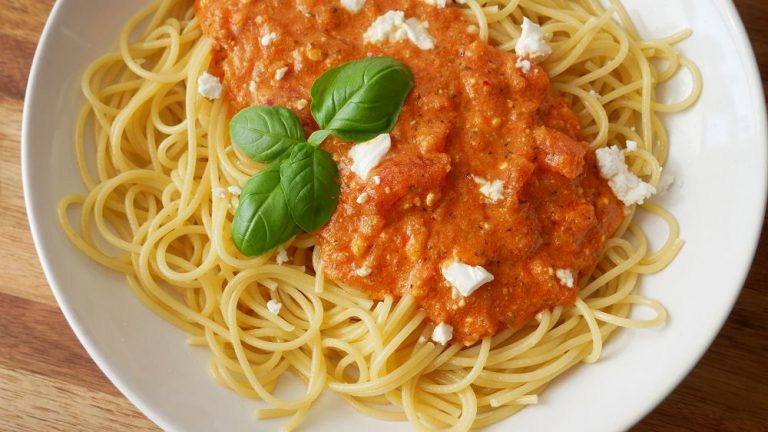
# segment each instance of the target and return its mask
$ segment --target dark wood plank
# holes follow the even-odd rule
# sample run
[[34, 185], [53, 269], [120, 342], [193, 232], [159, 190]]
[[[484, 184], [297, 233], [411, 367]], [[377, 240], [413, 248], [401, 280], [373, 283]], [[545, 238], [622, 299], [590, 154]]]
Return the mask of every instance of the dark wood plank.
[[36, 46], [35, 42], [21, 40], [5, 34], [0, 34], [0, 47], [2, 47], [4, 54], [0, 59], [0, 68], [3, 72], [3, 78], [0, 82], [0, 98], [16, 100], [23, 100], [29, 68], [31, 64], [31, 60]]
[[54, 377], [58, 380], [112, 395], [120, 395], [119, 391], [103, 375], [76, 338], [57, 306], [39, 303], [11, 295], [0, 293], [0, 330], [0, 368], [28, 372], [40, 375]]

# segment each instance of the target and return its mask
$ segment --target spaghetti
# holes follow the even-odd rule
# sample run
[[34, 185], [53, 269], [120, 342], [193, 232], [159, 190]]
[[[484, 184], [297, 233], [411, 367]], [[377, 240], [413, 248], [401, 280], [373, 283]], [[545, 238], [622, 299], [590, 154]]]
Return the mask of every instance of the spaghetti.
[[[211, 350], [210, 372], [218, 382], [241, 395], [265, 401], [270, 407], [257, 411], [258, 418], [292, 416], [284, 428], [293, 430], [325, 387], [337, 393], [360, 412], [384, 420], [408, 420], [418, 429], [468, 430], [493, 424], [538, 401], [537, 394], [559, 375], [580, 362], [596, 362], [607, 339], [617, 328], [648, 328], [664, 323], [667, 311], [658, 303], [635, 293], [639, 276], [663, 269], [683, 247], [675, 217], [651, 202], [638, 207], [668, 224], [668, 237], [661, 249], [652, 251], [642, 230], [632, 221], [637, 208], [630, 208], [615, 238], [607, 242], [605, 253], [590, 277], [583, 279], [575, 305], [543, 311], [530, 323], [501, 331], [468, 348], [458, 344], [442, 346], [429, 342], [432, 327], [411, 296], [374, 302], [359, 291], [325, 278], [313, 236], [302, 233], [285, 246], [290, 265], [275, 256], [244, 258], [232, 243], [228, 229], [237, 205], [237, 188], [263, 166], [236, 152], [228, 141], [228, 104], [223, 100], [208, 101], [199, 95], [195, 83], [211, 62], [212, 41], [203, 35], [189, 1], [159, 0], [135, 15], [120, 32], [119, 50], [94, 61], [83, 74], [82, 87], [86, 100], [76, 123], [75, 151], [86, 194], [65, 196], [59, 204], [59, 220], [70, 241], [96, 262], [124, 274], [131, 289], [147, 307], [191, 335], [189, 342]], [[701, 77], [695, 65], [672, 48], [690, 33], [684, 32], [651, 42], [641, 40], [618, 0], [605, 7], [598, 0], [467, 0], [463, 12], [477, 25], [479, 38], [507, 51], [513, 50], [523, 16], [541, 23], [554, 53], [543, 63], [556, 89], [576, 112], [592, 149], [635, 141], [638, 149], [626, 152], [631, 170], [655, 186], [660, 183], [669, 141], [658, 114], [683, 110], [695, 102], [701, 91]], [[683, 68], [691, 72], [693, 87], [687, 99], [668, 105], [657, 100], [655, 88]], [[292, 401], [278, 398], [272, 392], [287, 372], [304, 380], [305, 393]], [[648, 321], [628, 318], [633, 305], [644, 305], [656, 313]], [[269, 300], [283, 304], [278, 314], [268, 309]]]

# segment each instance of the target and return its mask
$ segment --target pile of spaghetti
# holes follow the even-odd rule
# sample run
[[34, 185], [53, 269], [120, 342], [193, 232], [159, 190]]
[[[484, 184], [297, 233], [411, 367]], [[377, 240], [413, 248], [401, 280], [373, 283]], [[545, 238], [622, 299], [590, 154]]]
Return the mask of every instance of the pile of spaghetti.
[[[386, 420], [408, 420], [418, 429], [447, 428], [466, 430], [493, 424], [538, 401], [537, 395], [555, 378], [578, 363], [598, 360], [603, 344], [617, 328], [645, 328], [663, 324], [667, 315], [661, 304], [635, 293], [639, 276], [664, 269], [682, 247], [674, 217], [652, 202], [628, 208], [625, 219], [590, 278], [583, 278], [576, 304], [547, 310], [522, 327], [506, 329], [470, 347], [429, 343], [432, 326], [410, 297], [374, 302], [353, 288], [328, 280], [318, 271], [320, 253], [311, 235], [301, 233], [286, 246], [290, 264], [272, 254], [249, 259], [238, 252], [230, 236], [230, 225], [238, 203], [236, 190], [215, 194], [230, 185], [241, 185], [263, 166], [238, 153], [230, 144], [228, 133], [229, 114], [226, 99], [210, 101], [199, 95], [196, 83], [211, 61], [212, 42], [202, 34], [189, 1], [159, 0], [135, 15], [120, 32], [119, 49], [96, 60], [83, 74], [82, 87], [86, 100], [77, 122], [76, 157], [87, 193], [63, 197], [59, 207], [61, 225], [72, 242], [93, 260], [123, 274], [139, 299], [155, 312], [191, 335], [189, 342], [211, 350], [210, 372], [219, 383], [246, 397], [260, 399], [270, 406], [257, 411], [258, 418], [291, 416], [285, 429], [295, 428], [324, 388], [337, 393], [361, 413]], [[689, 35], [685, 32], [651, 42], [641, 40], [621, 4], [615, 0], [606, 8], [598, 0], [467, 0], [463, 10], [478, 29], [478, 38], [506, 51], [513, 51], [524, 16], [541, 24], [553, 52], [543, 64], [555, 90], [564, 95], [577, 115], [592, 149], [634, 141], [638, 148], [627, 152], [627, 162], [633, 172], [655, 187], [659, 184], [668, 151], [668, 138], [658, 114], [683, 110], [697, 100], [702, 84], [696, 67], [672, 47]], [[689, 71], [694, 85], [685, 100], [672, 104], [660, 103], [655, 88], [683, 68]], [[642, 230], [632, 221], [636, 211], [645, 211], [668, 224], [668, 237], [662, 248], [652, 251]], [[286, 372], [304, 380], [306, 392], [292, 401], [279, 399], [272, 393]], [[634, 304], [653, 309], [655, 318], [641, 321], [628, 317]], [[267, 308], [271, 299], [283, 305], [279, 315]]]

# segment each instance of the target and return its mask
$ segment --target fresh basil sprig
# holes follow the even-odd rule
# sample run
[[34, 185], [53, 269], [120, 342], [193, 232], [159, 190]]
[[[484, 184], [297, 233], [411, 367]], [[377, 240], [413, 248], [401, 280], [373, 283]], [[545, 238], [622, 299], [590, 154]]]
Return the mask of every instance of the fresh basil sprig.
[[334, 161], [328, 152], [305, 143], [294, 146], [290, 159], [280, 167], [281, 186], [285, 194], [286, 200], [292, 216], [295, 223], [307, 232], [312, 232], [323, 226], [329, 219], [335, 208], [340, 191], [338, 180], [338, 170]]
[[326, 224], [336, 207], [340, 193], [338, 169], [331, 155], [318, 147], [330, 134], [342, 140], [357, 143], [369, 140], [393, 129], [405, 100], [413, 85], [413, 76], [406, 66], [389, 57], [375, 57], [348, 63], [328, 71], [315, 81], [311, 90], [312, 99], [311, 112], [320, 128], [307, 139], [300, 121], [294, 112], [282, 107], [255, 106], [244, 109], [235, 115], [230, 122], [230, 136], [233, 143], [250, 158], [271, 165], [253, 176], [244, 187], [231, 229], [235, 245], [244, 255], [255, 256], [268, 252], [288, 240], [298, 232], [299, 228], [311, 233]]
[[357, 143], [369, 140], [382, 133], [391, 131], [396, 122], [405, 99], [413, 85], [413, 76], [405, 65], [389, 57], [376, 57], [346, 64], [330, 70], [321, 76], [314, 84], [311, 90], [312, 101], [311, 111], [321, 130], [329, 132], [340, 139]]
[[239, 205], [232, 223], [231, 229], [234, 243], [241, 252], [249, 256], [258, 256], [287, 241], [299, 231], [298, 225], [292, 220], [280, 179], [280, 168], [279, 164], [273, 164], [250, 178], [241, 192]]
[[230, 123], [230, 137], [247, 156], [256, 161], [264, 163], [273, 162], [288, 153], [293, 145], [305, 142], [303, 126], [297, 117], [291, 110], [281, 107], [255, 106], [238, 112]]

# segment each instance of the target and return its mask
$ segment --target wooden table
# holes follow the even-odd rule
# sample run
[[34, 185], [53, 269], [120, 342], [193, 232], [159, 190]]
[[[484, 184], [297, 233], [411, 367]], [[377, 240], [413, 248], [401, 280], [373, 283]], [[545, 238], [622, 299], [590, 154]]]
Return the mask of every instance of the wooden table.
[[[0, 431], [46, 431], [157, 430], [156, 426], [133, 407], [102, 374], [78, 342], [57, 306], [40, 267], [31, 239], [22, 197], [20, 163], [20, 133], [23, 101], [28, 73], [36, 44], [54, 0], [3, 0], [0, 6], [0, 203], [0, 372]], [[768, 228], [764, 227], [759, 249], [744, 289], [731, 316], [712, 347], [680, 387], [635, 428], [639, 431], [768, 431], [768, 259]], [[768, 3], [763, 0], [736, 0], [756, 51], [765, 86], [768, 77]]]

